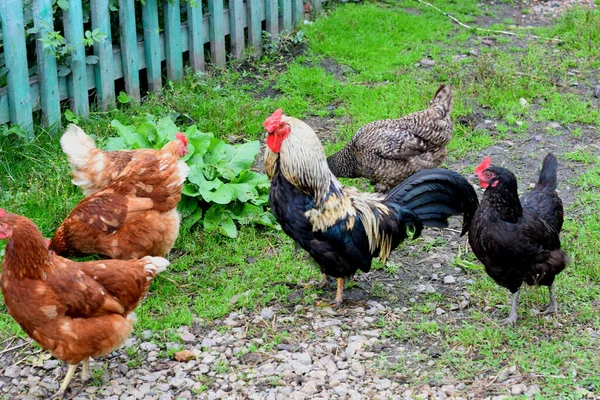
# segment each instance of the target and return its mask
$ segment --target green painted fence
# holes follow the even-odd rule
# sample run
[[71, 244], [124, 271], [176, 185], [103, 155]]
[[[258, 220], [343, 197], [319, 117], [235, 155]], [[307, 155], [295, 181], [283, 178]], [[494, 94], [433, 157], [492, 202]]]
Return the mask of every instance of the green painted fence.
[[[6, 77], [7, 85], [0, 88], [0, 124], [11, 123], [21, 125], [31, 137], [33, 133], [33, 112], [41, 109], [41, 122], [44, 126], [56, 129], [60, 126], [60, 102], [68, 99], [70, 111], [84, 118], [89, 115], [90, 90], [95, 90], [95, 100], [99, 109], [108, 110], [116, 104], [115, 80], [124, 78], [125, 91], [135, 101], [140, 101], [140, 71], [146, 69], [148, 91], [159, 91], [162, 86], [161, 62], [166, 61], [166, 78], [175, 81], [182, 79], [184, 62], [188, 62], [193, 71], [203, 71], [205, 64], [205, 44], [210, 43], [210, 61], [218, 67], [225, 67], [228, 53], [233, 58], [241, 58], [245, 48], [250, 46], [257, 55], [261, 53], [263, 22], [264, 29], [273, 37], [304, 20], [304, 0], [229, 0], [229, 8], [224, 8], [224, 0], [208, 0], [208, 13], [203, 14], [200, 0], [188, 0], [184, 11], [188, 20], [182, 23], [180, 0], [161, 1], [155, 0], [118, 0], [119, 43], [113, 43], [108, 0], [91, 0], [91, 28], [105, 33], [106, 37], [94, 43], [93, 50], [83, 45], [84, 29], [81, 0], [68, 0], [69, 7], [59, 15], [52, 15], [52, 0], [33, 0], [32, 7], [34, 27], [38, 28], [37, 39], [46, 37], [52, 29], [53, 19], [62, 18], [66, 41], [76, 46], [71, 53], [70, 74], [59, 77], [55, 55], [50, 48], [44, 49], [40, 41], [36, 39], [36, 54], [37, 74], [29, 78], [28, 72], [32, 65], [28, 65], [24, 24], [23, 0], [0, 0], [0, 11], [4, 48], [5, 65], [8, 70]], [[143, 32], [136, 30], [135, 8], [141, 9]], [[163, 7], [164, 31], [159, 28], [159, 7]], [[310, 0], [313, 9], [321, 11], [321, 0]], [[90, 55], [96, 56], [93, 65], [87, 62]], [[184, 60], [184, 52], [188, 52], [188, 59]]]

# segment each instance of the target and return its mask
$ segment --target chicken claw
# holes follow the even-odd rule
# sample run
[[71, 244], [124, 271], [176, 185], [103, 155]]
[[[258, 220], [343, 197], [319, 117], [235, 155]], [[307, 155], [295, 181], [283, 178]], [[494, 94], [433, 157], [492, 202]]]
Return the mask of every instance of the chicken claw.
[[543, 315], [556, 314], [558, 310], [556, 299], [553, 288], [553, 283], [552, 285], [548, 287], [550, 299], [549, 304], [545, 307], [543, 311], [540, 312], [540, 315]]
[[511, 302], [511, 307], [508, 318], [502, 320], [499, 324], [502, 326], [509, 326], [516, 327], [517, 322], [518, 318], [518, 311], [517, 313], [520, 291], [520, 289], [512, 295]]
[[[326, 306], [334, 307], [338, 307], [342, 304], [343, 300], [344, 278], [337, 278], [337, 288], [335, 300], [331, 301], [321, 301], [317, 302], [317, 306], [328, 307]], [[324, 279], [326, 279], [326, 275], [324, 273]]]
[[68, 368], [67, 373], [58, 391], [55, 396], [56, 398], [61, 399], [63, 398], [66, 390], [68, 386], [74, 375], [75, 371], [77, 367], [77, 364], [70, 364]]

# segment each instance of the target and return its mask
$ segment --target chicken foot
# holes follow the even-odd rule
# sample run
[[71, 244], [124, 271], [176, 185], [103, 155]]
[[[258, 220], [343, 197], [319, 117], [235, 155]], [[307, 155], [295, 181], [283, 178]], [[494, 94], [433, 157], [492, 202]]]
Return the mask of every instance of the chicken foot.
[[[77, 368], [78, 364], [70, 364], [66, 375], [56, 395], [56, 398], [63, 398], [65, 392], [74, 375]], [[82, 383], [88, 382], [91, 377], [89, 370], [89, 358], [82, 362], [82, 368], [81, 377]]]
[[544, 308], [545, 309], [539, 313], [542, 315], [546, 315], [554, 313], [557, 313], [558, 309], [556, 299], [554, 292], [554, 283], [548, 287], [550, 299], [549, 304]]
[[517, 322], [518, 316], [518, 306], [520, 291], [520, 287], [519, 290], [513, 294], [510, 302], [511, 304], [511, 308], [508, 317], [500, 322], [500, 325], [504, 326], [508, 325], [514, 327], [515, 327]]
[[56, 398], [63, 398], [65, 392], [69, 384], [73, 377], [75, 372], [78, 365], [79, 364], [70, 364], [66, 375], [56, 395]]
[[337, 278], [337, 287], [336, 296], [334, 301], [320, 302], [316, 305], [321, 306], [327, 306], [336, 307], [341, 305], [343, 301], [343, 300], [344, 278]]

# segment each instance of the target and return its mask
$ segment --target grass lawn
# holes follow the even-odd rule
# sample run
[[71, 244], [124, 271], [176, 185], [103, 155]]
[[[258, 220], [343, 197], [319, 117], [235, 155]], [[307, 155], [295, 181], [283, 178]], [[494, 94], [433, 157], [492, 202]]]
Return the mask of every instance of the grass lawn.
[[[426, 376], [412, 373], [416, 367], [405, 359], [381, 359], [381, 374], [391, 376], [403, 369], [408, 385], [420, 385], [449, 375], [466, 382], [496, 374], [506, 366], [517, 365], [541, 387], [543, 398], [577, 398], [586, 390], [600, 393], [600, 357], [598, 351], [600, 328], [600, 253], [597, 249], [600, 235], [600, 107], [588, 89], [597, 85], [600, 72], [600, 12], [574, 9], [551, 25], [532, 29], [536, 35], [561, 38], [559, 43], [528, 39], [524, 29], [515, 37], [478, 34], [455, 25], [445, 16], [412, 0], [337, 4], [310, 25], [301, 26], [303, 35], [290, 35], [261, 59], [234, 63], [227, 70], [187, 76], [182, 83], [169, 83], [162, 95], [151, 95], [140, 105], [122, 105], [108, 113], [97, 112], [79, 125], [101, 143], [115, 134], [109, 124], [115, 119], [130, 124], [139, 115], [172, 116], [180, 127], [196, 124], [200, 130], [224, 139], [233, 134], [245, 140], [263, 140], [262, 120], [277, 108], [316, 124], [328, 154], [342, 147], [362, 124], [379, 119], [397, 117], [425, 108], [440, 82], [450, 84], [455, 94], [454, 111], [455, 135], [449, 146], [447, 166], [466, 174], [496, 145], [510, 146], [510, 151], [500, 157], [505, 166], [516, 173], [523, 191], [539, 170], [541, 156], [536, 134], [555, 145], [561, 167], [559, 188], [566, 204], [566, 220], [561, 241], [572, 262], [556, 282], [560, 315], [553, 319], [540, 319], [527, 312], [547, 300], [547, 291], [528, 289], [522, 296], [519, 325], [516, 329], [499, 328], [495, 323], [506, 310], [507, 291], [493, 284], [470, 253], [460, 255], [455, 265], [467, 270], [474, 283], [469, 286], [470, 308], [464, 319], [447, 322], [433, 311], [448, 300], [441, 294], [406, 304], [409, 316], [400, 320], [383, 317], [380, 322], [388, 337], [400, 344], [424, 346], [434, 339], [441, 350]], [[139, 306], [136, 332], [151, 330], [157, 332], [154, 340], [177, 341], [176, 328], [196, 322], [207, 323], [240, 308], [255, 310], [273, 301], [287, 304], [291, 289], [279, 282], [306, 282], [320, 275], [294, 248], [293, 242], [280, 231], [264, 227], [242, 226], [237, 240], [198, 229], [182, 230], [171, 256], [172, 268], [154, 281], [151, 295]], [[34, 141], [25, 145], [13, 136], [0, 138], [0, 207], [31, 218], [48, 238], [54, 230], [83, 196], [70, 182], [69, 168], [58, 138], [37, 127]], [[493, 29], [509, 29], [512, 22], [501, 19], [501, 9], [471, 1], [439, 0], [434, 4], [462, 21], [476, 25], [481, 17], [496, 19]], [[1, 304], [0, 309], [0, 342], [13, 335], [24, 335]], [[314, 305], [312, 294], [332, 295], [311, 289], [301, 301]], [[398, 296], [384, 291], [376, 295], [400, 303]], [[437, 251], [435, 246], [413, 256], [422, 258]], [[349, 180], [345, 182], [369, 189], [365, 181]], [[424, 58], [435, 61], [432, 67], [417, 65]], [[289, 50], [303, 49], [297, 57], [289, 57]], [[380, 265], [382, 273], [394, 273]]]

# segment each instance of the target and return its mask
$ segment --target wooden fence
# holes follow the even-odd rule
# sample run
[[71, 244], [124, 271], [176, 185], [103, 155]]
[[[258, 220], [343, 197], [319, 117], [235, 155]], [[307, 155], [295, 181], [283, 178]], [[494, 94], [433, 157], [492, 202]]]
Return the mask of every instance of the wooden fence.
[[[33, 19], [36, 30], [37, 75], [29, 78], [24, 23], [23, 0], [0, 0], [0, 11], [3, 35], [5, 63], [7, 70], [7, 86], [0, 88], [0, 125], [9, 122], [21, 125], [31, 137], [33, 133], [33, 111], [41, 110], [41, 123], [47, 127], [59, 127], [61, 117], [60, 101], [68, 99], [70, 108], [76, 115], [86, 118], [89, 114], [89, 90], [95, 89], [98, 105], [103, 111], [115, 106], [115, 80], [124, 78], [125, 91], [133, 101], [140, 101], [140, 70], [145, 69], [149, 91], [159, 91], [162, 87], [161, 61], [166, 61], [167, 79], [177, 81], [183, 77], [183, 52], [189, 52], [189, 65], [195, 72], [204, 70], [205, 43], [210, 43], [210, 60], [220, 68], [226, 66], [226, 52], [239, 59], [247, 45], [260, 54], [264, 28], [273, 38], [304, 20], [304, 0], [229, 0], [229, 7], [225, 10], [223, 0], [208, 0], [208, 13], [204, 15], [200, 0], [188, 0], [185, 12], [188, 21], [181, 23], [180, 0], [161, 1], [155, 0], [118, 0], [119, 44], [113, 43], [110, 23], [109, 0], [91, 0], [91, 27], [107, 35], [93, 44], [94, 65], [87, 63], [86, 47], [82, 43], [84, 36], [82, 0], [68, 0], [69, 9], [62, 14], [66, 42], [75, 45], [71, 53], [70, 74], [59, 76], [54, 52], [37, 39], [45, 38], [53, 28], [52, 0], [33, 0]], [[138, 40], [135, 16], [135, 7], [141, 7], [143, 27], [143, 40]], [[163, 7], [164, 33], [159, 30], [159, 7]], [[312, 0], [312, 9], [321, 10], [321, 0]], [[230, 46], [228, 50], [225, 42], [228, 34]]]

